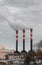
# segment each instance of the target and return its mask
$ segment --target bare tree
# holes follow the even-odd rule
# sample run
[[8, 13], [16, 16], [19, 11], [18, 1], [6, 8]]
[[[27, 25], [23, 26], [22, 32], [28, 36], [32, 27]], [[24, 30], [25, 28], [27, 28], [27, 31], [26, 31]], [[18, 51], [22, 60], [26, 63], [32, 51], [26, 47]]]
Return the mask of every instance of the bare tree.
[[33, 44], [33, 48], [37, 50], [42, 50], [42, 40], [38, 43]]
[[35, 62], [36, 59], [34, 58], [35, 54], [36, 53], [32, 50], [33, 51], [29, 51], [25, 59], [24, 64], [25, 65], [31, 65], [31, 62], [33, 63], [32, 65], [37, 65], [33, 62]]

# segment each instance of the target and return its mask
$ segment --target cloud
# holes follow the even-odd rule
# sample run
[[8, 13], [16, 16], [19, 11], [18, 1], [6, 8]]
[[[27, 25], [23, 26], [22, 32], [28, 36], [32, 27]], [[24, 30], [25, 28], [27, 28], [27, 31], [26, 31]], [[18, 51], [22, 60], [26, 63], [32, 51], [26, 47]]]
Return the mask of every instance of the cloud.
[[5, 3], [8, 5], [18, 7], [28, 7], [28, 5], [32, 5], [33, 3], [33, 1], [31, 0], [5, 0]]
[[21, 8], [19, 7], [23, 8], [24, 6], [24, 8], [32, 6], [36, 5], [35, 6], [42, 4], [42, 0], [38, 1], [40, 0], [5, 0], [5, 2], [6, 4], [12, 6], [17, 7]]

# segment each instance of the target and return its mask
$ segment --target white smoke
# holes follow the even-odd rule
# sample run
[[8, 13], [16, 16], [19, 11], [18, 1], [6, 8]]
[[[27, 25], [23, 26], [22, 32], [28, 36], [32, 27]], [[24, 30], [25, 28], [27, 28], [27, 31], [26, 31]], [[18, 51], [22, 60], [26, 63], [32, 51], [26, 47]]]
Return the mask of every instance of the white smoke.
[[17, 30], [22, 29], [20, 30], [26, 29], [30, 29], [28, 28], [21, 23], [20, 21], [18, 22], [19, 21], [15, 22], [14, 19], [13, 15], [12, 17], [11, 14], [9, 12], [7, 7], [5, 6], [0, 6], [0, 20], [1, 22], [6, 21], [7, 21], [9, 25], [12, 29]]

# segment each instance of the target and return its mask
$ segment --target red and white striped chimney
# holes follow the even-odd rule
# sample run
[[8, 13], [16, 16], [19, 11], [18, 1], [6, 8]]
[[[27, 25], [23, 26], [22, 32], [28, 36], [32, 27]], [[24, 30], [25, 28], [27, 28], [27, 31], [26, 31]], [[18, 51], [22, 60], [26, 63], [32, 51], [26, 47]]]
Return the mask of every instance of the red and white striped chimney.
[[32, 40], [33, 42], [32, 37], [32, 33], [33, 29], [31, 27], [30, 30], [30, 47], [32, 51]]
[[18, 30], [16, 30], [16, 51], [18, 51]]
[[23, 51], [25, 51], [25, 29], [23, 29]]

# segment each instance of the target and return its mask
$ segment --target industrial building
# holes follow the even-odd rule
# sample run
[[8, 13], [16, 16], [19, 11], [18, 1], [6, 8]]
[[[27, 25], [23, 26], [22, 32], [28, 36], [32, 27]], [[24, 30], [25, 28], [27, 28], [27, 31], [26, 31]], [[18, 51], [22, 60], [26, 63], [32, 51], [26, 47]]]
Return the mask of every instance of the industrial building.
[[0, 51], [0, 59], [6, 59], [6, 55], [13, 53], [14, 53], [14, 50], [12, 50], [1, 48]]
[[33, 29], [32, 28], [28, 29], [30, 30], [30, 49], [28, 53], [25, 49], [25, 29], [22, 30], [23, 34], [23, 49], [20, 53], [18, 50], [18, 30], [16, 30], [16, 50], [15, 51], [13, 50], [14, 51], [6, 50], [4, 48], [4, 52], [5, 56], [4, 54], [3, 59], [7, 60], [11, 60], [14, 64], [21, 63], [23, 64], [25, 59], [27, 55], [30, 57], [32, 57], [30, 58], [34, 60], [32, 60], [35, 64], [37, 60], [38, 63], [38, 61], [42, 61], [41, 58], [37, 53], [37, 52], [34, 51], [32, 45], [33, 44], [32, 33]]

